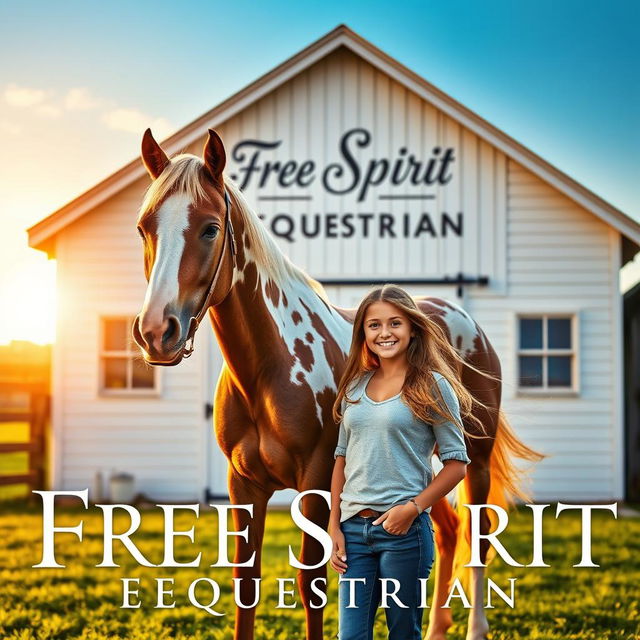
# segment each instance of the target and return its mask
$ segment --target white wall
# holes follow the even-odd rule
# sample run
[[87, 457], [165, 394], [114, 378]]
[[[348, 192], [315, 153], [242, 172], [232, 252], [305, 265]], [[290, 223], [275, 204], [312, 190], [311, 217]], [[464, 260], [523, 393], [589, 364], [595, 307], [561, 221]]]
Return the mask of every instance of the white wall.
[[[504, 378], [504, 403], [511, 421], [519, 435], [531, 446], [550, 455], [535, 468], [533, 489], [536, 499], [595, 501], [622, 497], [622, 470], [619, 463], [619, 402], [617, 391], [622, 371], [616, 347], [621, 335], [616, 310], [620, 299], [614, 284], [619, 266], [619, 236], [606, 225], [511, 160], [508, 164], [508, 288], [506, 297], [479, 298], [472, 295], [467, 307], [489, 335], [501, 358]], [[580, 389], [576, 396], [523, 396], [517, 392], [516, 313], [568, 312], [578, 314], [579, 373]]]

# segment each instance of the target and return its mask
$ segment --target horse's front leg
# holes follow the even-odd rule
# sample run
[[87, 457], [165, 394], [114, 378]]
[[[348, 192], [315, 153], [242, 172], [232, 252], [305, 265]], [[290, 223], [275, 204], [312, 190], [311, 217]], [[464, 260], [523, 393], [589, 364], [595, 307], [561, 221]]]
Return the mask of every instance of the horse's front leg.
[[[234, 578], [241, 578], [240, 594], [240, 601], [245, 604], [253, 603], [256, 599], [256, 582], [254, 578], [261, 578], [261, 553], [265, 524], [267, 505], [271, 493], [261, 490], [258, 486], [235, 472], [230, 468], [228, 483], [230, 496], [232, 504], [253, 504], [253, 517], [245, 510], [233, 510], [233, 519], [236, 531], [241, 531], [248, 528], [249, 535], [246, 541], [240, 536], [235, 536], [235, 545], [234, 564], [247, 562], [255, 552], [254, 562], [249, 566], [233, 568]], [[236, 607], [236, 622], [234, 636], [235, 640], [253, 640], [255, 619], [256, 607], [246, 608]]]
[[[306, 615], [306, 640], [323, 640], [323, 608], [318, 608], [321, 603], [319, 595], [313, 593], [311, 588], [314, 580], [322, 578], [315, 583], [315, 590], [326, 593], [326, 564], [314, 569], [299, 569], [297, 576], [298, 585]], [[326, 531], [329, 517], [329, 511], [326, 501], [320, 496], [316, 494], [308, 494], [301, 500], [301, 511], [304, 516]], [[323, 548], [319, 541], [303, 531], [300, 557], [298, 558], [303, 565], [312, 566], [321, 562], [324, 554]], [[301, 491], [308, 490], [301, 487]], [[311, 607], [312, 602], [316, 608]]]

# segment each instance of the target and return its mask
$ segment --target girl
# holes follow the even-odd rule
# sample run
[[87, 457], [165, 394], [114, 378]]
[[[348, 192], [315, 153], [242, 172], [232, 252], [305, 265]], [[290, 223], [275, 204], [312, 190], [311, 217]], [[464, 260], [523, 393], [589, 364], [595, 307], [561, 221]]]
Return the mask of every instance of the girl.
[[[374, 289], [360, 304], [354, 322], [351, 348], [334, 407], [334, 418], [340, 422], [331, 487], [331, 510], [329, 530], [333, 543], [332, 567], [341, 574], [339, 589], [339, 640], [372, 640], [375, 614], [383, 593], [389, 640], [421, 640], [422, 614], [419, 578], [428, 578], [434, 558], [433, 530], [429, 514], [430, 507], [463, 480], [468, 462], [461, 417], [470, 413], [473, 400], [458, 378], [458, 357], [440, 326], [421, 312], [406, 291], [392, 284]], [[436, 444], [444, 467], [433, 480], [430, 461]]]

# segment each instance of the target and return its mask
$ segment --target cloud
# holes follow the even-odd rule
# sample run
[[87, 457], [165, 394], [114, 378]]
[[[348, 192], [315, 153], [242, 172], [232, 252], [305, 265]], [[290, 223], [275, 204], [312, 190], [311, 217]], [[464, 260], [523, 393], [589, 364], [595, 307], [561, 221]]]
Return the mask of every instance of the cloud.
[[10, 83], [5, 89], [4, 94], [5, 101], [11, 106], [22, 107], [29, 107], [43, 103], [47, 95], [47, 91], [40, 89], [35, 89], [26, 87], [22, 87], [14, 83]]
[[115, 108], [105, 113], [102, 118], [104, 123], [111, 129], [124, 131], [137, 134], [141, 134], [145, 129], [150, 127], [158, 138], [165, 137], [175, 130], [175, 126], [165, 118], [159, 117], [153, 117], [133, 108]]
[[75, 110], [88, 110], [96, 108], [101, 105], [102, 101], [91, 94], [91, 93], [87, 88], [81, 87], [83, 88], [73, 88], [68, 91], [65, 97], [64, 102], [66, 109], [74, 111]]
[[[11, 83], [5, 86], [3, 93], [5, 102], [11, 106], [24, 108], [32, 115], [50, 119], [59, 118], [65, 114], [69, 115], [79, 111], [97, 110], [96, 116], [109, 128], [139, 135], [150, 126], [158, 138], [162, 139], [177, 129], [167, 118], [151, 116], [138, 109], [121, 107], [112, 101], [96, 96], [86, 87], [76, 87], [68, 89], [62, 97], [52, 91], [21, 86], [16, 83]], [[20, 131], [12, 123], [2, 122], [0, 126], [0, 133], [16, 134]]]
[[16, 107], [29, 109], [32, 113], [48, 118], [57, 118], [62, 114], [62, 110], [53, 100], [53, 92], [42, 89], [38, 89], [21, 86], [15, 83], [9, 83], [4, 90], [4, 96], [5, 102], [11, 106]]
[[19, 135], [22, 131], [22, 126], [12, 123], [8, 121], [0, 121], [0, 132], [5, 133], [11, 135]]
[[62, 110], [58, 106], [51, 104], [41, 104], [34, 107], [34, 111], [39, 115], [49, 118], [57, 118], [62, 114]]

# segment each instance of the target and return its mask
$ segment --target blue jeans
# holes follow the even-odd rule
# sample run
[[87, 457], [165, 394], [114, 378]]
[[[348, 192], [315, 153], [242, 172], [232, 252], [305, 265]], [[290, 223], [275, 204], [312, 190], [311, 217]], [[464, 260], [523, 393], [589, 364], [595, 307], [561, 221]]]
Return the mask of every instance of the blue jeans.
[[[399, 606], [391, 595], [386, 599], [388, 607], [385, 611], [390, 640], [421, 640], [423, 608], [419, 608], [421, 596], [419, 578], [428, 578], [434, 561], [434, 548], [433, 529], [429, 513], [423, 512], [414, 521], [406, 535], [389, 534], [381, 525], [371, 525], [376, 518], [355, 516], [341, 523], [341, 529], [345, 537], [347, 570], [340, 576], [339, 593], [339, 640], [372, 640], [375, 615], [381, 601], [382, 585], [380, 578], [391, 578], [399, 581], [396, 597], [406, 608]], [[388, 595], [396, 591], [396, 586], [387, 579], [385, 590]], [[344, 578], [364, 578], [366, 582], [354, 581], [352, 587]], [[355, 591], [354, 607], [349, 607], [351, 589]]]

